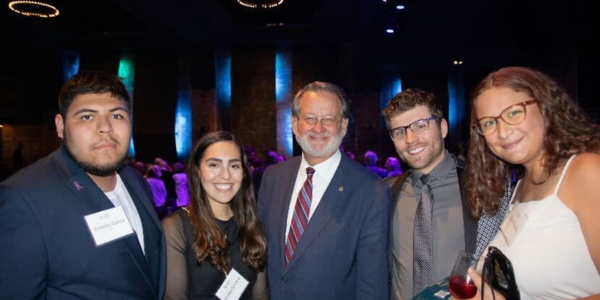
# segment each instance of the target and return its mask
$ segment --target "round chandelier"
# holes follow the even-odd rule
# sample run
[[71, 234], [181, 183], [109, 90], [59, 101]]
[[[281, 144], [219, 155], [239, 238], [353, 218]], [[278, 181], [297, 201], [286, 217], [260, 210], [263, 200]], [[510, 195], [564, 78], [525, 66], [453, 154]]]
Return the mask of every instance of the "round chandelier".
[[49, 4], [41, 2], [31, 1], [12, 1], [7, 4], [11, 10], [19, 14], [27, 16], [31, 16], [43, 18], [50, 18], [55, 17], [59, 15], [59, 10], [55, 7]]
[[267, 9], [276, 7], [280, 5], [285, 1], [283, 0], [237, 0], [237, 2], [241, 5], [246, 7], [255, 9], [260, 8]]

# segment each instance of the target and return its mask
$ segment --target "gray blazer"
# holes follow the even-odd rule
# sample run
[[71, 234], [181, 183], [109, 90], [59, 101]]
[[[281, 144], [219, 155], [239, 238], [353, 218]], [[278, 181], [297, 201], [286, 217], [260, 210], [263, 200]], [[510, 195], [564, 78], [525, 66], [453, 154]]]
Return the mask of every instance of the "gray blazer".
[[[458, 179], [460, 187], [462, 204], [465, 241], [465, 250], [471, 253], [475, 253], [481, 255], [483, 251], [491, 241], [497, 232], [508, 211], [508, 206], [512, 193], [511, 179], [507, 179], [505, 187], [506, 192], [500, 200], [501, 204], [497, 213], [493, 215], [485, 214], [477, 221], [471, 216], [468, 202], [466, 197], [465, 186], [465, 181], [462, 174], [467, 164], [462, 160], [455, 158], [456, 162]], [[400, 175], [387, 178], [384, 180], [392, 190], [393, 194], [392, 216], [398, 201], [403, 185], [410, 173], [410, 170]]]

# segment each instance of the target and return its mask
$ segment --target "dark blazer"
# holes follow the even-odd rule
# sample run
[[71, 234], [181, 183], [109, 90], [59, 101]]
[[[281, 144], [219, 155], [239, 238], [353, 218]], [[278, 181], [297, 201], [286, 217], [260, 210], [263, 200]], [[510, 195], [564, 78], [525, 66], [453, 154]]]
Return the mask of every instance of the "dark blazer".
[[121, 177], [139, 213], [144, 232], [145, 256], [135, 234], [97, 247], [84, 220], [84, 216], [115, 207], [85, 172], [61, 148], [0, 184], [0, 266], [0, 299], [104, 299], [162, 299], [165, 282], [165, 242], [162, 228], [153, 208], [151, 193], [144, 179], [133, 169], [126, 167], [120, 171]]
[[341, 155], [341, 162], [325, 193], [296, 248], [295, 254], [286, 269], [284, 261], [285, 233], [288, 211], [296, 178], [301, 162], [301, 157], [296, 157], [285, 162], [269, 167], [264, 174], [258, 199], [259, 217], [265, 224], [268, 244], [268, 271], [271, 299], [278, 300], [353, 300], [388, 299], [388, 268], [387, 255], [389, 240], [389, 221], [388, 217], [391, 201], [391, 192], [382, 180], [363, 166], [351, 160], [346, 155]]

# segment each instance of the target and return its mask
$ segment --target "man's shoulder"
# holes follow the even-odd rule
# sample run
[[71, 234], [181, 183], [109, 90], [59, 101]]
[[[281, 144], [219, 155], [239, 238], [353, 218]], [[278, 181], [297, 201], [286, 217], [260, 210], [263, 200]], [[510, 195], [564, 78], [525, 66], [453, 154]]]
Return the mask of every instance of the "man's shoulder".
[[265, 176], [280, 176], [280, 174], [287, 172], [296, 172], [299, 165], [300, 165], [302, 157], [301, 156], [297, 156], [292, 158], [291, 158], [281, 163], [277, 163], [266, 167], [264, 171]]
[[357, 162], [343, 156], [340, 164], [336, 173], [345, 174], [350, 176], [351, 178], [362, 181], [377, 182], [381, 182], [383, 183], [380, 176], [376, 174], [368, 168], [362, 165]]
[[29, 189], [33, 187], [38, 187], [42, 186], [46, 183], [53, 182], [59, 177], [59, 171], [53, 160], [53, 154], [45, 157], [26, 167], [20, 170], [8, 178], [4, 181], [0, 183], [0, 186], [6, 186], [15, 189]]
[[144, 178], [140, 173], [140, 172], [133, 168], [127, 165], [125, 165], [117, 172], [123, 177], [133, 178], [137, 180], [143, 180]]
[[55, 160], [52, 154], [39, 160], [33, 164], [24, 168], [4, 181], [0, 183], [0, 191], [2, 198], [16, 200], [22, 199], [31, 205], [36, 205], [41, 204], [43, 208], [46, 203], [57, 203], [54, 201], [47, 201], [58, 199], [68, 194], [68, 188], [65, 182], [65, 178]]
[[[139, 186], [144, 186], [148, 188], [153, 185], [150, 181], [145, 178], [135, 169], [129, 166], [125, 165], [117, 172], [125, 182], [130, 184], [135, 182]], [[160, 185], [165, 186], [165, 183], [160, 179], [156, 179], [156, 184]]]

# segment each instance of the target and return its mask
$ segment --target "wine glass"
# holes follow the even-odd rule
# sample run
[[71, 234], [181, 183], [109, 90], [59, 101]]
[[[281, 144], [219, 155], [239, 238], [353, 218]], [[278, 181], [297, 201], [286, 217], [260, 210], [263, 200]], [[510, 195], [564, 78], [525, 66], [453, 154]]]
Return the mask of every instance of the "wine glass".
[[449, 291], [455, 299], [469, 299], [474, 297], [477, 292], [477, 288], [469, 275], [466, 271], [470, 268], [476, 269], [479, 262], [479, 257], [474, 254], [463, 251], [461, 251], [457, 258], [449, 278]]

